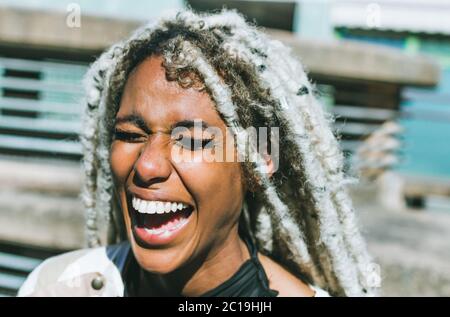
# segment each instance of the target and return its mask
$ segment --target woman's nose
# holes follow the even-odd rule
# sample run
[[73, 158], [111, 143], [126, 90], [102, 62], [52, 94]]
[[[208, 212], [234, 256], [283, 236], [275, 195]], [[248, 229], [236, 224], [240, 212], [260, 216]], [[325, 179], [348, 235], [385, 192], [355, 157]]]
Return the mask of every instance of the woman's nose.
[[170, 151], [168, 147], [167, 141], [165, 141], [163, 136], [158, 135], [149, 140], [142, 150], [138, 159], [135, 164], [135, 175], [134, 180], [136, 185], [143, 187], [147, 187], [155, 183], [163, 182], [169, 178], [171, 171], [171, 166], [170, 161], [167, 155]]

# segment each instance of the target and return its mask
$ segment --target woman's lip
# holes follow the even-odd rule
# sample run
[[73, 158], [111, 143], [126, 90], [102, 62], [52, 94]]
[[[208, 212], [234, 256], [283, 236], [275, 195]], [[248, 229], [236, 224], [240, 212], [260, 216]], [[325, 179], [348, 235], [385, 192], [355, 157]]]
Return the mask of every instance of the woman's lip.
[[127, 195], [127, 200], [129, 215], [131, 219], [131, 228], [133, 236], [135, 240], [138, 245], [144, 248], [148, 248], [165, 245], [169, 243], [179, 235], [187, 226], [191, 220], [193, 214], [195, 210], [190, 204], [191, 211], [188, 217], [186, 218], [184, 223], [174, 230], [168, 230], [169, 232], [162, 233], [158, 234], [153, 234], [151, 233], [143, 227], [139, 227], [137, 223], [136, 218], [140, 212], [134, 209], [131, 203], [131, 200], [134, 194], [130, 192], [130, 196]]
[[147, 229], [144, 227], [139, 227], [132, 222], [132, 230], [134, 238], [138, 245], [145, 248], [164, 245], [169, 243], [177, 237], [188, 225], [191, 220], [193, 211], [192, 211], [188, 218], [185, 218], [183, 223], [175, 229], [167, 230], [157, 233], [152, 233], [151, 230]]

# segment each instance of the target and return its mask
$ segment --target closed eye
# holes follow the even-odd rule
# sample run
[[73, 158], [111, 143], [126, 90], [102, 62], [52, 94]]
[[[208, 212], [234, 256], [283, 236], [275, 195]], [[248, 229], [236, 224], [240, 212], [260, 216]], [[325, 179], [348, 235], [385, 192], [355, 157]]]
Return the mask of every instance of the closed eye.
[[145, 136], [139, 133], [123, 131], [119, 130], [115, 130], [114, 135], [114, 140], [118, 140], [131, 143], [138, 143], [144, 141], [145, 137]]
[[214, 147], [214, 145], [213, 138], [207, 139], [196, 139], [188, 137], [182, 136], [177, 137], [175, 142], [185, 149], [192, 150], [190, 151], [195, 151], [201, 149], [209, 149]]

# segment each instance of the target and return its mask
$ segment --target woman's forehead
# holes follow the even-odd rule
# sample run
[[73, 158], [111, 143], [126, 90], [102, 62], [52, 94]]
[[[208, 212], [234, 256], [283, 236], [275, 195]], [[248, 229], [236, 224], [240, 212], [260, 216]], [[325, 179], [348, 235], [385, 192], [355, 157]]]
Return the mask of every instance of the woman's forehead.
[[130, 75], [125, 86], [120, 105], [119, 110], [116, 117], [126, 116], [131, 114], [141, 116], [146, 121], [153, 125], [171, 123], [175, 121], [200, 119], [211, 125], [220, 126], [225, 124], [218, 114], [214, 103], [208, 93], [191, 88], [183, 88], [175, 81], [168, 81], [166, 77], [166, 72], [162, 64], [163, 58], [158, 56], [148, 58], [141, 63], [137, 67]]
[[160, 90], [164, 90], [168, 94], [177, 94], [182, 93], [182, 88], [174, 81], [168, 81], [166, 77], [166, 70], [163, 65], [164, 61], [163, 57], [159, 55], [155, 55], [146, 58], [133, 69], [128, 77], [125, 89], [129, 88], [146, 90], [158, 92]]

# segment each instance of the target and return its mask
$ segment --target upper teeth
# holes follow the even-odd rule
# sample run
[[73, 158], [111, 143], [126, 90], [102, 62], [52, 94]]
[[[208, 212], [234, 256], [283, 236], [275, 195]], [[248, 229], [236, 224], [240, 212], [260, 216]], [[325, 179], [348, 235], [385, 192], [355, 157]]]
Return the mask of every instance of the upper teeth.
[[174, 202], [154, 201], [149, 201], [140, 199], [134, 196], [132, 200], [132, 205], [134, 209], [135, 209], [141, 213], [153, 214], [155, 213], [160, 214], [174, 212], [188, 207], [188, 205], [181, 203]]

